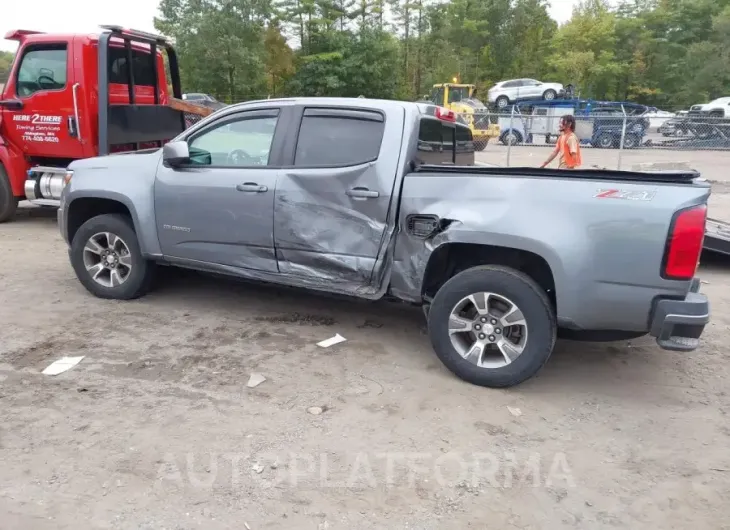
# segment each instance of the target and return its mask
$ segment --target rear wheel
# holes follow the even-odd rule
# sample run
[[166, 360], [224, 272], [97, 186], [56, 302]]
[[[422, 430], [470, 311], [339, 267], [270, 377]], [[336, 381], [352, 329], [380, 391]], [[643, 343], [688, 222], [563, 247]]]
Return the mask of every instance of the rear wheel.
[[444, 284], [437, 293], [430, 307], [428, 319], [428, 329], [432, 345], [437, 355], [447, 368], [463, 380], [477, 385], [496, 388], [516, 385], [535, 375], [547, 361], [553, 351], [557, 335], [555, 314], [551, 303], [543, 289], [528, 276], [512, 268], [499, 266], [479, 266], [459, 273]]
[[486, 148], [488, 144], [488, 140], [481, 140], [477, 141], [474, 141], [474, 147], [476, 151], [482, 151]]
[[125, 300], [137, 298], [147, 293], [151, 286], [155, 270], [155, 264], [147, 260], [142, 256], [137, 237], [129, 217], [117, 214], [104, 214], [86, 221], [75, 234], [71, 245], [70, 256], [72, 265], [79, 280], [89, 292], [100, 298]]
[[0, 223], [9, 221], [13, 219], [18, 205], [19, 199], [13, 195], [12, 187], [11, 187], [7, 173], [3, 165], [0, 163]]
[[614, 147], [614, 135], [610, 133], [604, 132], [605, 133], [600, 133], [592, 143], [596, 147], [606, 149]]

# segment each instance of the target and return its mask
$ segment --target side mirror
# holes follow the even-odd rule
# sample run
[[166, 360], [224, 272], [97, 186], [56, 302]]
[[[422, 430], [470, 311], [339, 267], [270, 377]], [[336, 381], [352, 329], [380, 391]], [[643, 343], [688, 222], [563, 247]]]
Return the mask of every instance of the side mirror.
[[170, 167], [177, 167], [186, 163], [190, 160], [189, 148], [187, 142], [183, 141], [175, 141], [167, 143], [163, 147], [163, 162]]

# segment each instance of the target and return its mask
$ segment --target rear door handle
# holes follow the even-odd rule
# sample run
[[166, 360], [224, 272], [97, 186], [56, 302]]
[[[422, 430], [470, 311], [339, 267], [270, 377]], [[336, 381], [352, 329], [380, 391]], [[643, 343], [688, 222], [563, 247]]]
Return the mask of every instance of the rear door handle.
[[372, 191], [365, 187], [356, 187], [349, 190], [345, 193], [349, 196], [357, 199], [361, 199], [378, 198], [380, 193], [376, 191]]
[[237, 191], [245, 192], [249, 192], [260, 193], [267, 192], [268, 190], [267, 186], [260, 185], [256, 183], [250, 182], [245, 182], [247, 183], [240, 184], [235, 187]]

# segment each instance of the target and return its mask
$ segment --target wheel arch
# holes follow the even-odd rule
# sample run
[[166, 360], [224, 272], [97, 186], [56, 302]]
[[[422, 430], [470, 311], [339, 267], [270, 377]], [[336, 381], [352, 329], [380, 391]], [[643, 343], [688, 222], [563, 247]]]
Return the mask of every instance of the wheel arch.
[[145, 231], [141, 222], [136, 208], [129, 198], [121, 194], [109, 191], [101, 191], [93, 193], [73, 193], [66, 199], [66, 223], [65, 227], [67, 239], [70, 243], [78, 229], [88, 220], [99, 215], [115, 213], [130, 216], [135, 231], [138, 236], [139, 244], [143, 255], [148, 256], [159, 253], [157, 241], [155, 236], [154, 244], [150, 244], [149, 238], [145, 237], [149, 230]]
[[482, 243], [464, 242], [448, 242], [437, 246], [430, 255], [425, 268], [423, 280], [421, 286], [421, 293], [424, 300], [430, 300], [444, 283], [463, 270], [482, 265], [500, 265], [513, 268], [524, 273], [533, 279], [547, 294], [557, 313], [557, 300], [555, 274], [548, 261], [541, 255], [533, 251], [521, 248]]

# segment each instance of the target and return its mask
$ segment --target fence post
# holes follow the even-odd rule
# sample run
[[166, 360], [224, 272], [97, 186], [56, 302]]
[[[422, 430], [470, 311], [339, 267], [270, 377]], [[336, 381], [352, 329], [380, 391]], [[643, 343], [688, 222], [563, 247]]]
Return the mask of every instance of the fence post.
[[513, 105], [511, 109], [511, 112], [509, 126], [509, 132], [505, 137], [507, 140], [507, 155], [506, 166], [510, 168], [510, 161], [512, 142], [511, 138], [517, 138], [514, 134], [513, 127], [513, 123], [515, 106]]
[[627, 117], [624, 106], [621, 104], [621, 108], [623, 115], [623, 120], [621, 136], [618, 157], [617, 170], [621, 170], [622, 162], [622, 156], [623, 152], [627, 121]]

